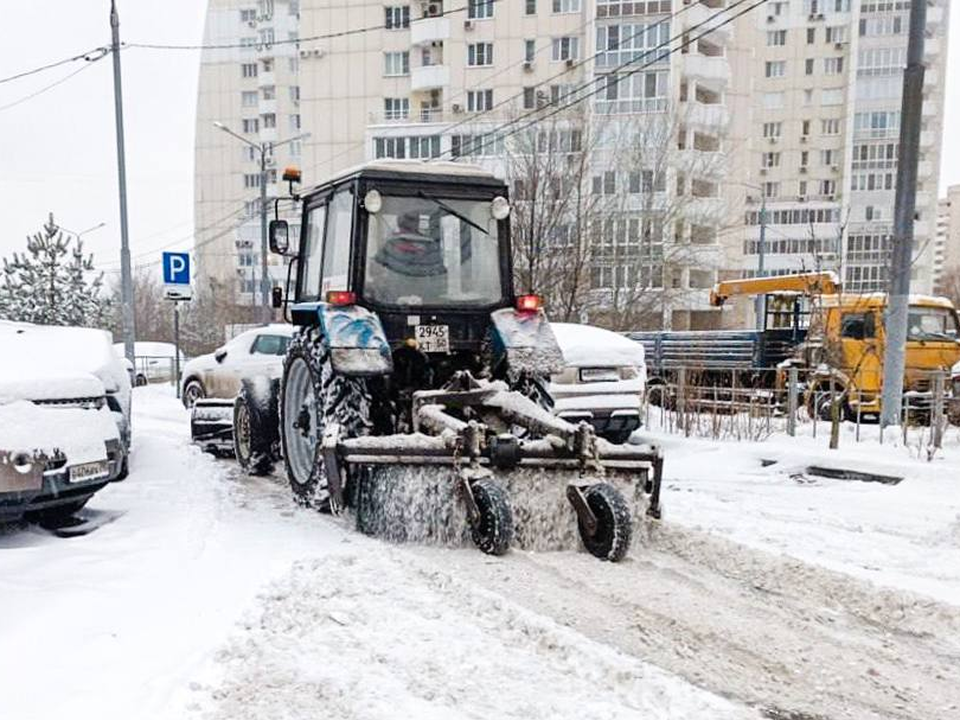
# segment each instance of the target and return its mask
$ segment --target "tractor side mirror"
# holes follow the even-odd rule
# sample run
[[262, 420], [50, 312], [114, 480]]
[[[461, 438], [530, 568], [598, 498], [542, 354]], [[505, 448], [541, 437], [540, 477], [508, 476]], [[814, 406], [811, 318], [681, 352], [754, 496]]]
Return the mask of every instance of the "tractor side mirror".
[[276, 286], [272, 288], [272, 306], [275, 310], [283, 307], [283, 288]]
[[227, 351], [228, 350], [221, 348], [216, 350], [214, 356], [215, 360], [221, 364], [227, 355]]
[[286, 220], [272, 220], [269, 226], [269, 243], [271, 251], [276, 254], [282, 255], [286, 255], [289, 248], [289, 226]]

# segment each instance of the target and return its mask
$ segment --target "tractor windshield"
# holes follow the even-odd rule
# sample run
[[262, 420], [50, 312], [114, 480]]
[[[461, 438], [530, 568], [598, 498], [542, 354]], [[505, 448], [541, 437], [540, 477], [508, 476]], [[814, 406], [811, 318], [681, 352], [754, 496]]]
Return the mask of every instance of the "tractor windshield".
[[908, 325], [908, 339], [914, 341], [956, 340], [960, 338], [956, 315], [947, 308], [912, 306], [909, 308]]
[[392, 305], [446, 307], [488, 306], [502, 298], [499, 251], [498, 224], [491, 214], [490, 200], [458, 200], [422, 194], [418, 197], [384, 196], [381, 211], [369, 214], [363, 296], [369, 301]]

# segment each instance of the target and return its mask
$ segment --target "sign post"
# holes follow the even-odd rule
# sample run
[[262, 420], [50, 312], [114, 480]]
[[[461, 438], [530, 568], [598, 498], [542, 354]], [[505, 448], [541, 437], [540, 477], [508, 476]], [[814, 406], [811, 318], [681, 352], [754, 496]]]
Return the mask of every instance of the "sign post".
[[174, 370], [174, 380], [176, 387], [176, 396], [180, 399], [180, 346], [179, 323], [179, 302], [192, 300], [192, 290], [190, 284], [190, 260], [189, 253], [164, 252], [162, 259], [164, 294], [165, 298], [172, 301], [174, 305], [174, 335], [175, 347]]

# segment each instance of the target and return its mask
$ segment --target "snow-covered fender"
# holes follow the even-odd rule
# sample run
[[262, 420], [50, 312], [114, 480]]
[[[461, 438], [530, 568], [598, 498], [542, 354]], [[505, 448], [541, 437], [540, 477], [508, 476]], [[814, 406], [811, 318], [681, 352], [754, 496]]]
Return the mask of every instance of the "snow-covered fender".
[[322, 302], [297, 304], [292, 310], [295, 324], [302, 325], [315, 324], [308, 321], [306, 316], [313, 316], [330, 350], [332, 367], [339, 373], [350, 376], [373, 376], [390, 374], [393, 370], [392, 353], [379, 317], [368, 309], [358, 306], [337, 306]]
[[494, 351], [499, 356], [505, 356], [509, 367], [513, 370], [524, 374], [537, 375], [553, 374], [562, 371], [565, 364], [561, 350], [543, 310], [522, 312], [512, 308], [504, 308], [491, 313]]

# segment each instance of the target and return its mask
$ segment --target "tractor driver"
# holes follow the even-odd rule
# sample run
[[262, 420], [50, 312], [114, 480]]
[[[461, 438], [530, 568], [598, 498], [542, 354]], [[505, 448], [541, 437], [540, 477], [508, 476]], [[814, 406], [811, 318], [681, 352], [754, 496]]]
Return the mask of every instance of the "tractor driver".
[[435, 300], [446, 292], [446, 279], [447, 269], [444, 263], [438, 212], [430, 216], [425, 234], [421, 227], [421, 214], [414, 212], [405, 212], [397, 218], [397, 229], [389, 234], [373, 258], [372, 268], [375, 272], [375, 281], [370, 289], [376, 298], [388, 302], [397, 302], [402, 298], [410, 299], [418, 298], [421, 303]]

